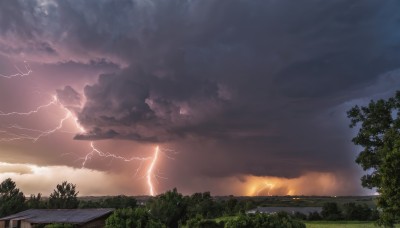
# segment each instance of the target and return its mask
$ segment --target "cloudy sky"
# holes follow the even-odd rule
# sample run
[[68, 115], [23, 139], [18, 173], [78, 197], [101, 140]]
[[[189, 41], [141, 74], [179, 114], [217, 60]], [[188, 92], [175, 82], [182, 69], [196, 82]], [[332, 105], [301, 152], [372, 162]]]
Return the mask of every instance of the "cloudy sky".
[[[388, 98], [400, 87], [400, 1], [346, 0], [329, 1], [319, 0], [294, 1], [286, 0], [120, 0], [63, 0], [7, 0], [0, 3], [0, 181], [10, 176], [25, 194], [41, 192], [46, 195], [59, 183], [65, 180], [76, 184], [81, 195], [149, 195], [153, 186], [155, 195], [175, 187], [184, 194], [209, 190], [213, 195], [285, 195], [289, 194], [322, 195], [353, 195], [374, 193], [360, 187], [361, 170], [354, 161], [359, 149], [350, 143], [357, 130], [349, 129], [346, 111], [356, 104], [365, 104], [371, 99]], [[156, 145], [161, 150], [156, 154]]]

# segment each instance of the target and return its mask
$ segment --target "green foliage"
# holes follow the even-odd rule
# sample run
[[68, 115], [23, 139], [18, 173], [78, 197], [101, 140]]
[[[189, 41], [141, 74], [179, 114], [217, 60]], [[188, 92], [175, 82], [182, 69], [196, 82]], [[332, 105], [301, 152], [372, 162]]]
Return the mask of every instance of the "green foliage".
[[239, 211], [235, 210], [237, 209], [238, 200], [232, 196], [230, 196], [230, 197], [226, 202], [225, 201], [223, 206], [224, 208], [224, 215], [234, 215]]
[[323, 205], [321, 214], [323, 219], [326, 220], [340, 220], [342, 217], [341, 211], [340, 210], [337, 204], [337, 203], [332, 202], [328, 202]]
[[136, 197], [122, 195], [116, 196], [109, 197], [95, 201], [89, 200], [81, 200], [80, 199], [78, 208], [114, 208], [118, 209], [123, 208], [133, 208], [137, 206], [137, 200], [134, 198]]
[[107, 208], [133, 208], [137, 206], [137, 201], [134, 197], [130, 197], [122, 195], [118, 195], [120, 196], [116, 196], [105, 199], [101, 204], [102, 207]]
[[131, 228], [129, 227], [136, 228], [160, 228], [165, 227], [161, 222], [156, 220], [152, 219], [150, 213], [144, 208], [127, 208], [125, 209], [119, 209], [114, 212], [106, 221], [106, 228]]
[[[84, 209], [87, 208], [103, 208], [103, 201], [94, 201], [90, 200], [86, 201], [84, 200], [80, 200], [79, 203], [78, 208]], [[112, 208], [107, 206], [106, 206], [105, 208]]]
[[236, 219], [228, 220], [225, 226], [227, 228], [289, 228], [287, 227], [296, 228], [306, 228], [305, 224], [300, 221], [292, 219], [287, 213], [279, 213], [270, 215], [266, 214], [257, 213], [255, 214], [240, 214]]
[[49, 200], [49, 208], [60, 209], [71, 209], [78, 208], [79, 202], [77, 198], [77, 194], [79, 193], [75, 191], [76, 185], [71, 184], [65, 181], [61, 183], [63, 184], [58, 184], [54, 190], [50, 195]]
[[363, 149], [357, 157], [356, 162], [361, 165], [364, 170], [369, 170], [368, 174], [362, 177], [362, 186], [370, 188], [376, 188], [379, 194], [378, 198], [377, 205], [381, 210], [381, 217], [379, 220], [379, 224], [387, 226], [393, 226], [395, 222], [399, 220], [400, 212], [400, 115], [400, 91], [398, 91], [394, 97], [386, 100], [371, 101], [367, 107], [360, 107], [356, 106], [348, 111], [348, 116], [351, 120], [350, 127], [354, 127], [359, 124], [361, 125], [357, 136], [352, 139], [354, 143], [363, 147]]
[[[311, 222], [305, 222], [307, 228], [377, 228], [376, 224], [375, 224], [372, 222], [351, 221], [350, 221], [315, 221]], [[395, 226], [398, 227], [400, 226]]]
[[321, 215], [317, 212], [312, 212], [308, 214], [307, 219], [307, 220], [311, 221], [320, 220], [322, 219]]
[[179, 221], [186, 220], [186, 213], [187, 207], [186, 203], [182, 194], [178, 193], [176, 188], [171, 191], [167, 191], [166, 193], [159, 195], [148, 202], [148, 207], [150, 211], [151, 216], [159, 220], [168, 227], [178, 227]]
[[6, 216], [12, 214], [19, 212], [25, 209], [25, 205], [24, 204], [25, 200], [25, 196], [19, 190], [16, 186], [15, 182], [9, 178], [5, 180], [0, 184], [0, 217]]
[[42, 200], [41, 193], [36, 194], [38, 195], [31, 194], [30, 198], [25, 202], [27, 208], [32, 209], [43, 209], [47, 208], [46, 202]]
[[197, 215], [201, 215], [202, 218], [213, 218], [221, 216], [221, 209], [220, 205], [216, 202], [214, 201], [209, 192], [205, 192], [203, 193], [195, 193], [189, 197], [186, 198], [187, 211], [187, 215], [189, 218], [193, 218], [197, 216]]
[[188, 220], [186, 224], [187, 224], [187, 227], [194, 228], [224, 228], [224, 222], [222, 221], [218, 222], [212, 219], [204, 219], [200, 217], [202, 216], [197, 216], [193, 218]]
[[343, 205], [343, 215], [345, 220], [354, 220], [361, 221], [376, 220], [377, 218], [376, 213], [370, 208], [365, 204], [356, 204], [352, 202], [351, 203], [347, 203]]
[[294, 217], [295, 218], [299, 220], [307, 220], [307, 215], [304, 214], [300, 212], [295, 212]]

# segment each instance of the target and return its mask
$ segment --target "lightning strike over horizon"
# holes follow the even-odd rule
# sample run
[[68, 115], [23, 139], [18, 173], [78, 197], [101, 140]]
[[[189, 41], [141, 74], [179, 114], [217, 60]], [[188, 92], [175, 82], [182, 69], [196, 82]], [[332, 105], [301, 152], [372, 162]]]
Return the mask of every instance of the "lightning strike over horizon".
[[23, 77], [28, 76], [33, 72], [30, 67], [29, 62], [28, 64], [25, 60], [24, 63], [24, 65], [25, 71], [22, 71], [18, 66], [14, 65], [15, 69], [19, 72], [14, 74], [8, 75], [6, 75], [0, 74], [0, 78], [4, 78], [8, 79], [16, 77]]
[[[94, 154], [96, 154], [101, 157], [116, 159], [117, 159], [121, 160], [125, 162], [138, 161], [140, 162], [138, 168], [137, 168], [134, 176], [138, 175], [137, 174], [140, 170], [144, 161], [146, 161], [152, 159], [151, 163], [146, 173], [147, 182], [149, 190], [149, 195], [154, 196], [154, 186], [151, 180], [151, 178], [157, 176], [153, 174], [154, 167], [158, 158], [159, 152], [159, 146], [157, 146], [154, 154], [153, 157], [132, 157], [128, 158], [108, 152], [104, 152], [97, 148], [94, 143], [95, 142], [91, 141], [90, 146], [92, 150], [83, 158], [82, 167], [83, 168], [84, 168], [87, 162], [93, 158]], [[86, 131], [79, 123], [77, 118], [74, 118], [75, 125], [79, 129], [81, 133], [86, 133]], [[167, 155], [166, 155], [169, 159], [171, 157]]]
[[267, 194], [267, 196], [271, 196], [270, 192], [274, 187], [276, 185], [269, 183], [265, 183], [265, 186], [261, 188], [261, 189], [256, 192], [256, 196], [260, 196], [260, 192], [261, 193], [267, 189], [268, 189]]
[[149, 192], [151, 196], [153, 196], [155, 195], [154, 188], [152, 181], [152, 177], [154, 177], [153, 170], [158, 158], [159, 152], [159, 147], [158, 145], [155, 149], [155, 151], [153, 159], [147, 171], [147, 176], [146, 174], [147, 179], [147, 183], [149, 188]]
[[[16, 112], [16, 111], [7, 113], [0, 111], [0, 116], [29, 116], [38, 113], [42, 110], [54, 105], [59, 105], [65, 112], [65, 116], [59, 119], [57, 126], [48, 130], [43, 130], [25, 127], [20, 126], [16, 124], [9, 126], [8, 129], [12, 129], [22, 131], [25, 133], [19, 133], [9, 132], [5, 130], [0, 130], [0, 133], [4, 135], [8, 135], [9, 137], [0, 138], [0, 142], [8, 142], [20, 140], [31, 140], [35, 143], [41, 138], [55, 133], [59, 131], [66, 133], [73, 133], [75, 132], [60, 131], [64, 126], [65, 121], [72, 119], [75, 126], [81, 134], [87, 132], [83, 126], [79, 122], [78, 118], [68, 109], [61, 104], [56, 96], [53, 96], [53, 98], [48, 104], [41, 105], [30, 111], [22, 112]], [[86, 156], [79, 158], [83, 160], [81, 168], [84, 168], [89, 160], [95, 155], [106, 158], [117, 159], [126, 162], [139, 161], [139, 165], [136, 170], [135, 177], [142, 167], [143, 162], [152, 160], [146, 171], [146, 177], [149, 195], [154, 196], [155, 192], [154, 186], [152, 179], [158, 177], [153, 173], [158, 160], [160, 150], [158, 145], [156, 148], [153, 156], [143, 157], [125, 157], [109, 152], [104, 152], [97, 147], [93, 141], [90, 141], [90, 145], [91, 151], [85, 155]], [[166, 158], [174, 159], [166, 153], [165, 154]]]

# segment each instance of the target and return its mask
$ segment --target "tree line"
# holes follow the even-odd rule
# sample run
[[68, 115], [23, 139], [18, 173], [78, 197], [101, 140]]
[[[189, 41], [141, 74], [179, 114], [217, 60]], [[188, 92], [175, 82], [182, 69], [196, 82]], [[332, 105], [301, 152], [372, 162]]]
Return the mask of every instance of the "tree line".
[[[246, 211], [253, 209], [261, 204], [249, 198], [239, 200], [232, 196], [219, 200], [212, 197], [209, 192], [195, 193], [189, 196], [184, 196], [175, 189], [151, 198], [144, 204], [139, 204], [137, 200], [133, 197], [121, 195], [95, 200], [79, 200], [76, 185], [66, 182], [57, 185], [48, 198], [44, 199], [40, 193], [26, 198], [22, 192], [17, 188], [15, 182], [10, 179], [6, 179], [0, 185], [0, 217], [16, 213], [26, 209], [64, 209], [87, 208], [116, 208], [115, 212], [106, 220], [107, 227], [111, 228], [126, 227], [246, 227], [280, 227], [276, 224], [287, 224], [281, 227], [299, 227], [305, 227], [302, 221], [309, 220], [376, 220], [379, 215], [378, 210], [369, 208], [366, 204], [347, 203], [339, 207], [336, 203], [330, 202], [323, 204], [322, 213], [314, 212], [307, 215], [299, 213], [292, 215], [282, 212], [271, 215], [258, 213], [254, 214], [247, 214]], [[225, 220], [217, 218], [235, 218]], [[71, 225], [64, 225], [63, 228]]]

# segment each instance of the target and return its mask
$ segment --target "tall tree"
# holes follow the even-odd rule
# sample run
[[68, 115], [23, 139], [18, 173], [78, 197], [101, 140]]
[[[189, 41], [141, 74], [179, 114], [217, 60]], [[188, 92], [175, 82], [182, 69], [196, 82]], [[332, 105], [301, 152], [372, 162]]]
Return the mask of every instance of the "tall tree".
[[25, 209], [24, 204], [25, 198], [22, 192], [17, 188], [15, 182], [11, 179], [9, 178], [5, 180], [0, 184], [0, 217], [6, 216], [15, 213], [19, 212]]
[[370, 101], [369, 105], [364, 107], [354, 106], [347, 114], [351, 121], [350, 127], [360, 126], [357, 136], [353, 138], [354, 144], [362, 146], [363, 150], [359, 154], [356, 161], [368, 173], [362, 177], [362, 186], [369, 188], [375, 188], [379, 194], [377, 204], [382, 213], [378, 223], [387, 226], [393, 226], [396, 221], [400, 218], [400, 91], [398, 91], [395, 96], [386, 100]]
[[338, 203], [332, 202], [326, 202], [328, 203], [324, 203], [321, 213], [322, 217], [326, 220], [337, 220], [341, 219], [341, 212], [337, 204]]
[[79, 204], [79, 200], [78, 202], [77, 196], [79, 192], [76, 192], [76, 185], [69, 183], [65, 181], [61, 183], [63, 184], [58, 184], [54, 190], [50, 195], [49, 200], [49, 206], [50, 208], [63, 209], [70, 209], [77, 208]]
[[26, 203], [27, 208], [34, 209], [42, 209], [46, 208], [46, 204], [45, 201], [42, 200], [42, 194], [40, 193], [36, 194], [38, 195], [31, 194], [29, 199], [27, 199], [25, 203]]
[[186, 212], [187, 208], [186, 203], [182, 194], [178, 193], [176, 187], [172, 191], [168, 191], [155, 197], [149, 201], [147, 206], [150, 212], [151, 216], [159, 220], [168, 227], [178, 227], [178, 222], [183, 222], [186, 218]]

